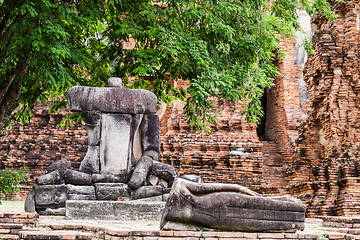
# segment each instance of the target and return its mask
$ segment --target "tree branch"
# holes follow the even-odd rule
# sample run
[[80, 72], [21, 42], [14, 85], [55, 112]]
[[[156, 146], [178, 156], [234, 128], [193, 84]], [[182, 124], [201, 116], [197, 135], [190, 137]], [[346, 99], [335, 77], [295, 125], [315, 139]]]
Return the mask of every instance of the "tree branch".
[[1, 22], [0, 25], [0, 32], [3, 32], [6, 26], [9, 19], [10, 15], [9, 13], [6, 13], [4, 17], [3, 17]]
[[9, 117], [16, 106], [19, 98], [20, 98], [21, 94], [21, 90], [22, 84], [21, 80], [15, 80], [17, 81], [13, 81], [11, 85], [9, 86], [8, 90], [5, 94], [0, 103], [0, 129], [2, 129], [6, 122]]
[[18, 14], [11, 23], [5, 30], [6, 31], [2, 31], [2, 33], [0, 37], [0, 41], [3, 42], [5, 42], [6, 38], [8, 34], [11, 30], [14, 24], [22, 20], [26, 15], [25, 13], [24, 15]]
[[12, 69], [7, 71], [6, 76], [6, 80], [1, 83], [0, 88], [0, 103], [2, 104], [4, 96], [5, 96], [13, 82], [16, 76], [20, 74], [23, 75], [27, 73], [29, 66], [29, 62], [27, 61], [31, 58], [29, 57], [23, 57], [17, 64], [15, 68]]

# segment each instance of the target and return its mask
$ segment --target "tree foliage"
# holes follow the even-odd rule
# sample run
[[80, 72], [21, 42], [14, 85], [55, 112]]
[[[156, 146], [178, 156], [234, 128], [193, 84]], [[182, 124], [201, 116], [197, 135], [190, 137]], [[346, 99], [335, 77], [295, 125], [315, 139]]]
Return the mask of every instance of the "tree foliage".
[[[28, 172], [28, 169], [25, 167], [21, 167], [19, 171], [15, 172], [11, 169], [7, 169], [3, 170], [0, 171], [0, 192], [6, 195], [19, 191], [19, 182], [22, 181], [26, 181]], [[0, 197], [0, 205], [1, 203], [1, 195]]]
[[[31, 115], [31, 110], [37, 100], [58, 99], [53, 108], [57, 109], [65, 106], [66, 100], [62, 97], [68, 88], [74, 85], [104, 86], [105, 79], [113, 75], [124, 79], [127, 87], [142, 88], [150, 87], [160, 100], [167, 103], [176, 98], [186, 100], [185, 111], [191, 123], [200, 128], [206, 128], [206, 122], [214, 121], [215, 117], [211, 113], [212, 105], [208, 98], [217, 97], [243, 101], [244, 111], [249, 121], [256, 122], [262, 114], [260, 99], [266, 87], [271, 87], [273, 78], [279, 74], [274, 62], [284, 54], [277, 50], [281, 37], [291, 37], [301, 28], [298, 22], [297, 7], [304, 8], [310, 15], [320, 11], [330, 19], [334, 17], [329, 3], [325, 0], [275, 0], [270, 2], [262, 0], [204, 0], [200, 1], [172, 0], [162, 2], [145, 0], [67, 0], [54, 1], [50, 0], [3, 0], [0, 6], [1, 21], [0, 28], [1, 37], [0, 64], [0, 128], [17, 103], [21, 106], [17, 116], [24, 121]], [[190, 82], [187, 89], [178, 88], [171, 82], [180, 79]], [[136, 48], [130, 49], [124, 48], [124, 42], [134, 40]], [[3, 103], [6, 98], [12, 98], [12, 107]], [[151, 76], [152, 82], [146, 81]]]
[[[191, 123], [200, 128], [207, 128], [204, 123], [216, 120], [211, 111], [213, 107], [208, 97], [218, 97], [242, 101], [244, 105], [244, 112], [249, 122], [257, 122], [263, 113], [260, 100], [265, 88], [272, 86], [272, 79], [279, 74], [275, 61], [284, 54], [277, 52], [278, 45], [282, 37], [293, 37], [295, 32], [301, 30], [298, 20], [297, 8], [301, 7], [311, 14], [316, 13], [319, 9], [330, 18], [334, 17], [328, 2], [322, 0], [308, 1], [276, 0], [272, 1], [254, 0], [203, 0], [199, 1], [177, 0], [166, 1], [156, 4], [150, 1], [114, 0], [109, 0], [107, 5], [108, 17], [106, 24], [107, 28], [102, 34], [111, 44], [105, 45], [103, 59], [109, 59], [116, 63], [112, 68], [112, 74], [123, 78], [136, 76], [133, 85], [144, 85], [144, 76], [153, 76], [154, 91], [161, 100], [169, 102], [172, 97], [186, 99], [185, 111]], [[170, 78], [187, 80], [190, 84], [186, 92], [181, 89], [174, 89], [170, 82]], [[131, 36], [135, 41], [136, 45], [135, 49], [123, 49], [121, 44], [116, 44], [121, 39], [128, 40]]]
[[[0, 112], [0, 128], [4, 125], [10, 114], [18, 104], [20, 108], [16, 116], [23, 122], [28, 120], [31, 115], [31, 111], [37, 101], [45, 102], [49, 99], [53, 99], [63, 95], [69, 87], [78, 84], [88, 85], [92, 83], [80, 72], [93, 64], [92, 56], [89, 56], [86, 44], [87, 38], [93, 38], [96, 31], [95, 27], [98, 19], [102, 19], [103, 3], [95, 0], [69, 1], [35, 0], [3, 0], [0, 6]], [[60, 101], [56, 107], [65, 106]]]

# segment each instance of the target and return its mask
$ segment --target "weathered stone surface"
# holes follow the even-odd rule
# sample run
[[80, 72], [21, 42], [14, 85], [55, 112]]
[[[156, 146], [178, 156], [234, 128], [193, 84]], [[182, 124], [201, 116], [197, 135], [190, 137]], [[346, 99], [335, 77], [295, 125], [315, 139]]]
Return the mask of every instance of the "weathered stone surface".
[[167, 221], [164, 226], [163, 229], [164, 230], [168, 230], [185, 231], [199, 231], [199, 227], [195, 226], [195, 225], [183, 223]]
[[163, 193], [163, 189], [161, 186], [155, 185], [157, 186], [142, 186], [138, 188], [135, 190], [131, 191], [131, 199], [135, 200], [136, 199], [140, 199], [164, 194]]
[[33, 189], [34, 189], [34, 195], [36, 210], [40, 209], [44, 209], [52, 206], [56, 208], [57, 207], [65, 206], [65, 202], [67, 199], [67, 186], [65, 185], [35, 185]]
[[37, 210], [37, 212], [41, 215], [50, 215], [61, 216], [65, 216], [66, 211], [65, 207], [60, 207], [62, 208], [48, 208], [40, 210]]
[[96, 196], [94, 195], [78, 194], [68, 194], [68, 200], [96, 200]]
[[154, 162], [152, 168], [152, 174], [158, 177], [169, 181], [175, 179], [177, 176], [175, 169], [172, 165], [162, 163], [158, 162]]
[[157, 184], [159, 180], [160, 179], [156, 176], [151, 174], [149, 175], [148, 176], [146, 181], [147, 183], [147, 185], [151, 185], [153, 186], [157, 185]]
[[128, 198], [129, 196], [128, 188], [127, 184], [121, 183], [97, 183], [95, 184], [96, 192], [96, 199], [99, 200], [110, 200], [115, 201], [119, 199], [120, 198]]
[[87, 111], [83, 112], [84, 117], [85, 121], [85, 126], [87, 131], [88, 139], [88, 149], [86, 155], [81, 164], [79, 171], [84, 172], [89, 174], [98, 173], [100, 169], [99, 160], [100, 155], [99, 150], [100, 141], [101, 135], [101, 112], [97, 110], [95, 111]]
[[129, 151], [129, 147], [131, 142], [131, 131], [132, 115], [128, 114], [102, 114], [102, 123], [100, 152], [100, 156], [101, 174], [113, 174], [115, 175], [123, 173], [128, 173], [132, 166], [131, 157], [131, 151]]
[[134, 171], [131, 177], [129, 183], [128, 181], [128, 186], [132, 189], [136, 189], [143, 185], [148, 175], [151, 170], [153, 163], [153, 159], [147, 156], [144, 156], [140, 158], [137, 163]]
[[163, 197], [162, 200], [163, 201], [167, 202], [168, 198], [169, 200], [170, 194], [169, 193], [171, 192], [167, 193], [166, 193], [161, 196]]
[[198, 183], [201, 183], [201, 178], [200, 176], [190, 175], [184, 175], [180, 177], [180, 178], [190, 181]]
[[88, 197], [89, 199], [87, 200], [94, 200], [96, 199], [95, 188], [94, 186], [77, 186], [68, 184], [67, 187], [68, 188], [69, 200], [74, 200], [72, 199], [71, 199], [70, 195], [74, 196], [75, 195], [85, 195], [90, 197]]
[[71, 162], [67, 159], [65, 158], [58, 161], [54, 162], [51, 164], [49, 166], [46, 171], [46, 173], [50, 173], [56, 170], [58, 170], [62, 179], [64, 176], [64, 171], [67, 169], [71, 169]]
[[114, 113], [137, 114], [152, 114], [156, 112], [157, 104], [157, 97], [150, 91], [139, 89], [131, 89], [112, 87], [97, 88], [93, 87], [76, 86], [69, 89], [67, 93], [69, 110], [74, 111], [91, 111], [98, 110], [104, 113]]
[[142, 155], [144, 156], [148, 156], [152, 158], [154, 162], [155, 161], [158, 161], [160, 157], [160, 153], [156, 151], [152, 150], [146, 150], [148, 151], [144, 151]]
[[35, 183], [39, 185], [53, 185], [60, 184], [62, 180], [61, 176], [60, 175], [59, 170], [56, 170], [44, 175], [43, 175], [39, 177], [35, 180]]
[[131, 130], [130, 140], [129, 149], [129, 153], [131, 165], [131, 168], [136, 165], [136, 161], [139, 160], [144, 153], [144, 149], [142, 147], [142, 141], [143, 141], [141, 133], [142, 132], [144, 115], [140, 114], [136, 114], [138, 115], [132, 115]]
[[154, 202], [161, 202], [161, 201], [165, 202], [163, 196], [164, 195], [159, 195], [151, 197], [149, 197], [140, 199], [138, 200], [149, 202], [147, 201]]
[[112, 77], [108, 79], [107, 82], [107, 87], [111, 87], [124, 88], [124, 85], [121, 78], [116, 77]]
[[285, 201], [275, 200], [259, 196], [255, 193], [240, 186], [227, 184], [206, 184], [196, 183], [180, 179], [177, 179], [174, 185], [163, 214], [160, 228], [163, 229], [167, 221], [179, 222], [223, 230], [244, 231], [266, 231], [270, 232], [293, 231], [304, 228], [305, 213], [306, 209], [305, 205], [290, 201]]
[[131, 176], [130, 174], [115, 175], [109, 174], [94, 174], [93, 173], [92, 178], [93, 183], [127, 183], [129, 180]]
[[36, 212], [35, 205], [35, 200], [34, 189], [32, 189], [28, 195], [25, 201], [24, 208], [25, 212], [29, 212], [31, 213]]
[[66, 202], [66, 215], [68, 218], [79, 219], [93, 219], [116, 220], [140, 220], [144, 219], [149, 220], [160, 220], [161, 215], [165, 205], [165, 202], [147, 202], [139, 200], [129, 201], [72, 201], [70, 200]]
[[84, 111], [83, 114], [85, 122], [85, 127], [87, 131], [88, 139], [88, 145], [91, 146], [97, 146], [100, 144], [101, 132], [101, 112], [97, 110], [93, 111]]
[[159, 117], [156, 115], [144, 115], [144, 117], [141, 135], [142, 139], [142, 146], [143, 152], [145, 152], [151, 150], [160, 153], [160, 128]]
[[163, 179], [159, 179], [158, 183], [156, 184], [162, 187], [163, 188], [169, 188], [169, 186], [168, 182]]
[[89, 174], [95, 174], [99, 173], [100, 163], [99, 165], [100, 147], [98, 146], [88, 146], [88, 148], [86, 154], [84, 158], [81, 162], [80, 166], [79, 171], [82, 172]]
[[81, 185], [91, 185], [92, 181], [92, 178], [90, 174], [85, 173], [67, 169], [65, 172], [65, 182], [66, 184]]
[[164, 193], [162, 194], [169, 194], [171, 192], [171, 188], [163, 188], [162, 192]]

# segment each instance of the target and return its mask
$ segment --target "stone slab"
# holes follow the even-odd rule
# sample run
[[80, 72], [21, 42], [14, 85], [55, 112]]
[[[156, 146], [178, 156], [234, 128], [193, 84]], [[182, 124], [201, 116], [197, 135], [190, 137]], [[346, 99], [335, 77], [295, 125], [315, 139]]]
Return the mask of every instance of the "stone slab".
[[117, 175], [128, 171], [131, 166], [131, 161], [129, 164], [129, 147], [131, 139], [131, 133], [130, 133], [132, 117], [130, 114], [102, 114], [102, 123], [100, 151], [100, 163], [101, 169], [100, 173], [105, 174], [110, 174]]
[[103, 88], [80, 86], [74, 86], [68, 90], [67, 94], [68, 100], [68, 106], [71, 111], [93, 111], [98, 110], [104, 113], [114, 113], [137, 114], [154, 114], [157, 109], [157, 99], [156, 95], [149, 91], [141, 89], [110, 88]]
[[159, 221], [162, 215], [165, 206], [165, 202], [154, 202], [138, 200], [128, 201], [96, 201], [68, 200], [66, 203], [66, 217], [73, 219], [84, 219], [107, 220], [125, 220], [129, 221], [144, 220], [154, 220]]

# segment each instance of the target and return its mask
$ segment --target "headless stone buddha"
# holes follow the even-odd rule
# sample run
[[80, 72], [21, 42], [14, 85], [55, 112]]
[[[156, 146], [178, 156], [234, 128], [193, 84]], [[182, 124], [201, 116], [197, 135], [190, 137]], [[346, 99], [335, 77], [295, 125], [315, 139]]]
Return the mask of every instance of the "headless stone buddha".
[[141, 89], [125, 89], [120, 78], [109, 78], [107, 87], [98, 87], [76, 86], [69, 89], [67, 93], [69, 110], [75, 112], [81, 112], [84, 116], [86, 129], [88, 134], [88, 149], [78, 171], [71, 168], [71, 162], [66, 158], [53, 163], [49, 166], [45, 174], [36, 179], [36, 183], [26, 200], [25, 210], [29, 212], [36, 211], [40, 214], [46, 214], [65, 215], [65, 204], [67, 200], [132, 200], [156, 196], [161, 198], [170, 191], [170, 185], [177, 176], [173, 166], [158, 162], [160, 150], [160, 129], [159, 118], [155, 113], [157, 109], [157, 97], [152, 92]]
[[72, 87], [67, 93], [69, 109], [75, 112], [82, 112], [84, 115], [87, 133], [88, 133], [88, 149], [85, 157], [82, 161], [79, 171], [91, 174], [101, 174], [117, 176], [123, 182], [127, 182], [133, 174], [128, 186], [134, 189], [142, 185], [153, 162], [159, 160], [160, 144], [160, 137], [159, 118], [155, 114], [157, 107], [157, 98], [152, 92], [141, 89], [125, 89], [120, 78], [110, 78], [108, 81], [108, 87], [100, 88], [81, 86]]

